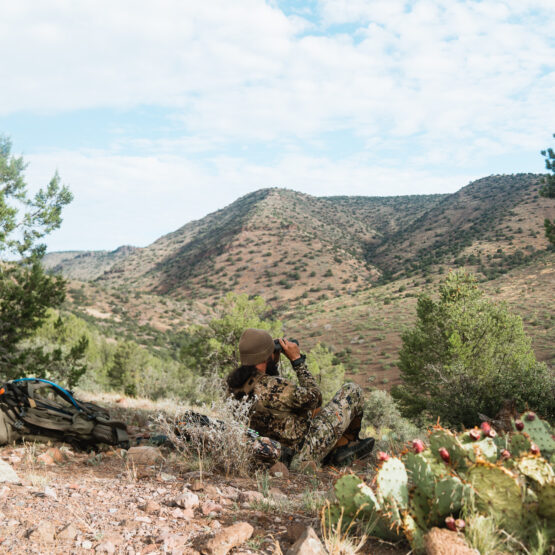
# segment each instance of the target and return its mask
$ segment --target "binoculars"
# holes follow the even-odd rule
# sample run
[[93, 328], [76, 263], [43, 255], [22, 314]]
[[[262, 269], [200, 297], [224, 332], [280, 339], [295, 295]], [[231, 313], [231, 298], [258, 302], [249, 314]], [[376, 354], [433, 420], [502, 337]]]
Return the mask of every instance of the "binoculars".
[[[279, 339], [274, 339], [274, 353], [278, 353], [277, 352], [281, 353], [283, 350], [281, 345], [279, 341]], [[288, 339], [288, 341], [292, 342], [298, 345], [300, 345], [299, 344], [298, 340], [294, 339]]]

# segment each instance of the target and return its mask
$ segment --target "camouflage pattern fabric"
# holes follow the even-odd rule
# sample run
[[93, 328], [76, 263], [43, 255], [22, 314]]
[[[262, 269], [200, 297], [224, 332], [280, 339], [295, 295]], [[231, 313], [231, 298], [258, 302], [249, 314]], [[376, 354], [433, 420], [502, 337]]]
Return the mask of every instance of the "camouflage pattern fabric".
[[261, 435], [274, 439], [287, 446], [295, 448], [301, 444], [310, 427], [312, 411], [320, 406], [322, 401], [321, 393], [314, 378], [310, 373], [304, 362], [295, 369], [299, 383], [295, 384], [288, 380], [279, 376], [271, 376], [260, 373], [251, 377], [239, 388], [230, 390], [236, 395], [242, 393], [254, 398], [255, 402], [253, 406], [249, 425]]
[[312, 420], [304, 442], [300, 450], [293, 458], [291, 465], [292, 470], [299, 469], [304, 462], [313, 460], [319, 462], [332, 450], [338, 440], [348, 428], [353, 420], [361, 417], [363, 412], [363, 393], [361, 387], [354, 383], [348, 383], [343, 385], [333, 398]]
[[253, 451], [256, 458], [267, 462], [274, 462], [280, 459], [282, 449], [280, 443], [269, 438], [260, 436], [255, 432], [250, 429], [248, 431], [247, 440]]

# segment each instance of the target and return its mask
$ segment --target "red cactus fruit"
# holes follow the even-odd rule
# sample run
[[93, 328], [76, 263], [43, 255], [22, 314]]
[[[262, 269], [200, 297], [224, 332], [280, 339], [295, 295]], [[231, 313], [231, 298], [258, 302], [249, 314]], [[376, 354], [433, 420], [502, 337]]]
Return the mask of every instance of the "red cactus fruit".
[[445, 518], [445, 523], [447, 528], [452, 531], [456, 531], [457, 529], [456, 523], [455, 519], [451, 516], [449, 516]]
[[466, 524], [464, 520], [459, 518], [460, 519], [456, 519], [455, 524], [456, 528], [460, 531], [464, 531]]
[[469, 431], [469, 436], [470, 436], [472, 440], [476, 441], [480, 439], [481, 437], [481, 432], [479, 429], [475, 428]]
[[540, 450], [538, 446], [536, 444], [532, 443], [530, 447], [530, 449], [531, 453], [535, 455], [539, 455], [540, 454]]
[[450, 455], [447, 449], [443, 447], [442, 447], [438, 449], [438, 452], [441, 458], [447, 463], [451, 462], [450, 461]]
[[506, 449], [504, 449], [501, 453], [501, 458], [505, 460], [510, 458], [511, 457], [511, 453]]
[[528, 412], [525, 417], [527, 421], [531, 421], [535, 420], [536, 416], [537, 415], [533, 412]]
[[379, 461], [386, 461], [390, 458], [388, 454], [382, 451], [379, 451], [377, 455]]
[[487, 422], [482, 422], [480, 426], [480, 427], [485, 434], [487, 434], [491, 429], [491, 425]]
[[522, 431], [524, 428], [524, 423], [520, 420], [516, 420], [515, 422], [515, 426], [518, 431]]
[[415, 453], [421, 453], [425, 448], [423, 441], [419, 439], [416, 439], [412, 441], [412, 446]]
[[493, 438], [497, 436], [497, 433], [492, 427], [485, 435], [490, 438]]

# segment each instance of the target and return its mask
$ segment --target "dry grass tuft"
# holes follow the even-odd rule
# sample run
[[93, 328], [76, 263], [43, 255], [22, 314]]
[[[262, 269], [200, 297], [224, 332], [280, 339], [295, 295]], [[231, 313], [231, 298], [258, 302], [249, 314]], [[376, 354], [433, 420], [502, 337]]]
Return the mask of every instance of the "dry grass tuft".
[[[207, 426], [197, 423], [188, 423], [187, 409], [181, 407], [171, 418], [160, 414], [157, 420], [159, 426], [185, 461], [196, 460], [200, 471], [208, 471], [215, 468], [224, 472], [226, 476], [234, 475], [241, 476], [246, 476], [250, 475], [254, 465], [254, 451], [248, 439], [247, 432], [251, 403], [244, 401], [238, 401], [228, 398], [221, 402], [217, 406], [212, 406], [210, 417], [218, 419], [218, 424], [214, 426]], [[184, 421], [186, 425], [187, 438], [178, 430], [183, 428]]]

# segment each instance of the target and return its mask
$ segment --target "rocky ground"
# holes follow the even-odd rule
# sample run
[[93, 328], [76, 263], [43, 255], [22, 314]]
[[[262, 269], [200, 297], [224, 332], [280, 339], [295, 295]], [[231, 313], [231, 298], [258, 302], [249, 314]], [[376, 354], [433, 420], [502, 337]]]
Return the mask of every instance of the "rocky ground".
[[[337, 473], [321, 471], [309, 476], [290, 474], [283, 465], [259, 471], [255, 476], [241, 478], [184, 469], [174, 454], [149, 446], [134, 447], [128, 451], [112, 449], [99, 453], [80, 453], [62, 445], [17, 444], [1, 448], [0, 489], [0, 553], [118, 553], [135, 554], [160, 553], [225, 555], [229, 553], [325, 553], [310, 536], [312, 527], [323, 540], [319, 519], [320, 509]], [[369, 539], [358, 553], [396, 554], [409, 552], [408, 546], [393, 546]], [[10, 467], [17, 475], [10, 478]], [[334, 553], [350, 552], [330, 549]]]

